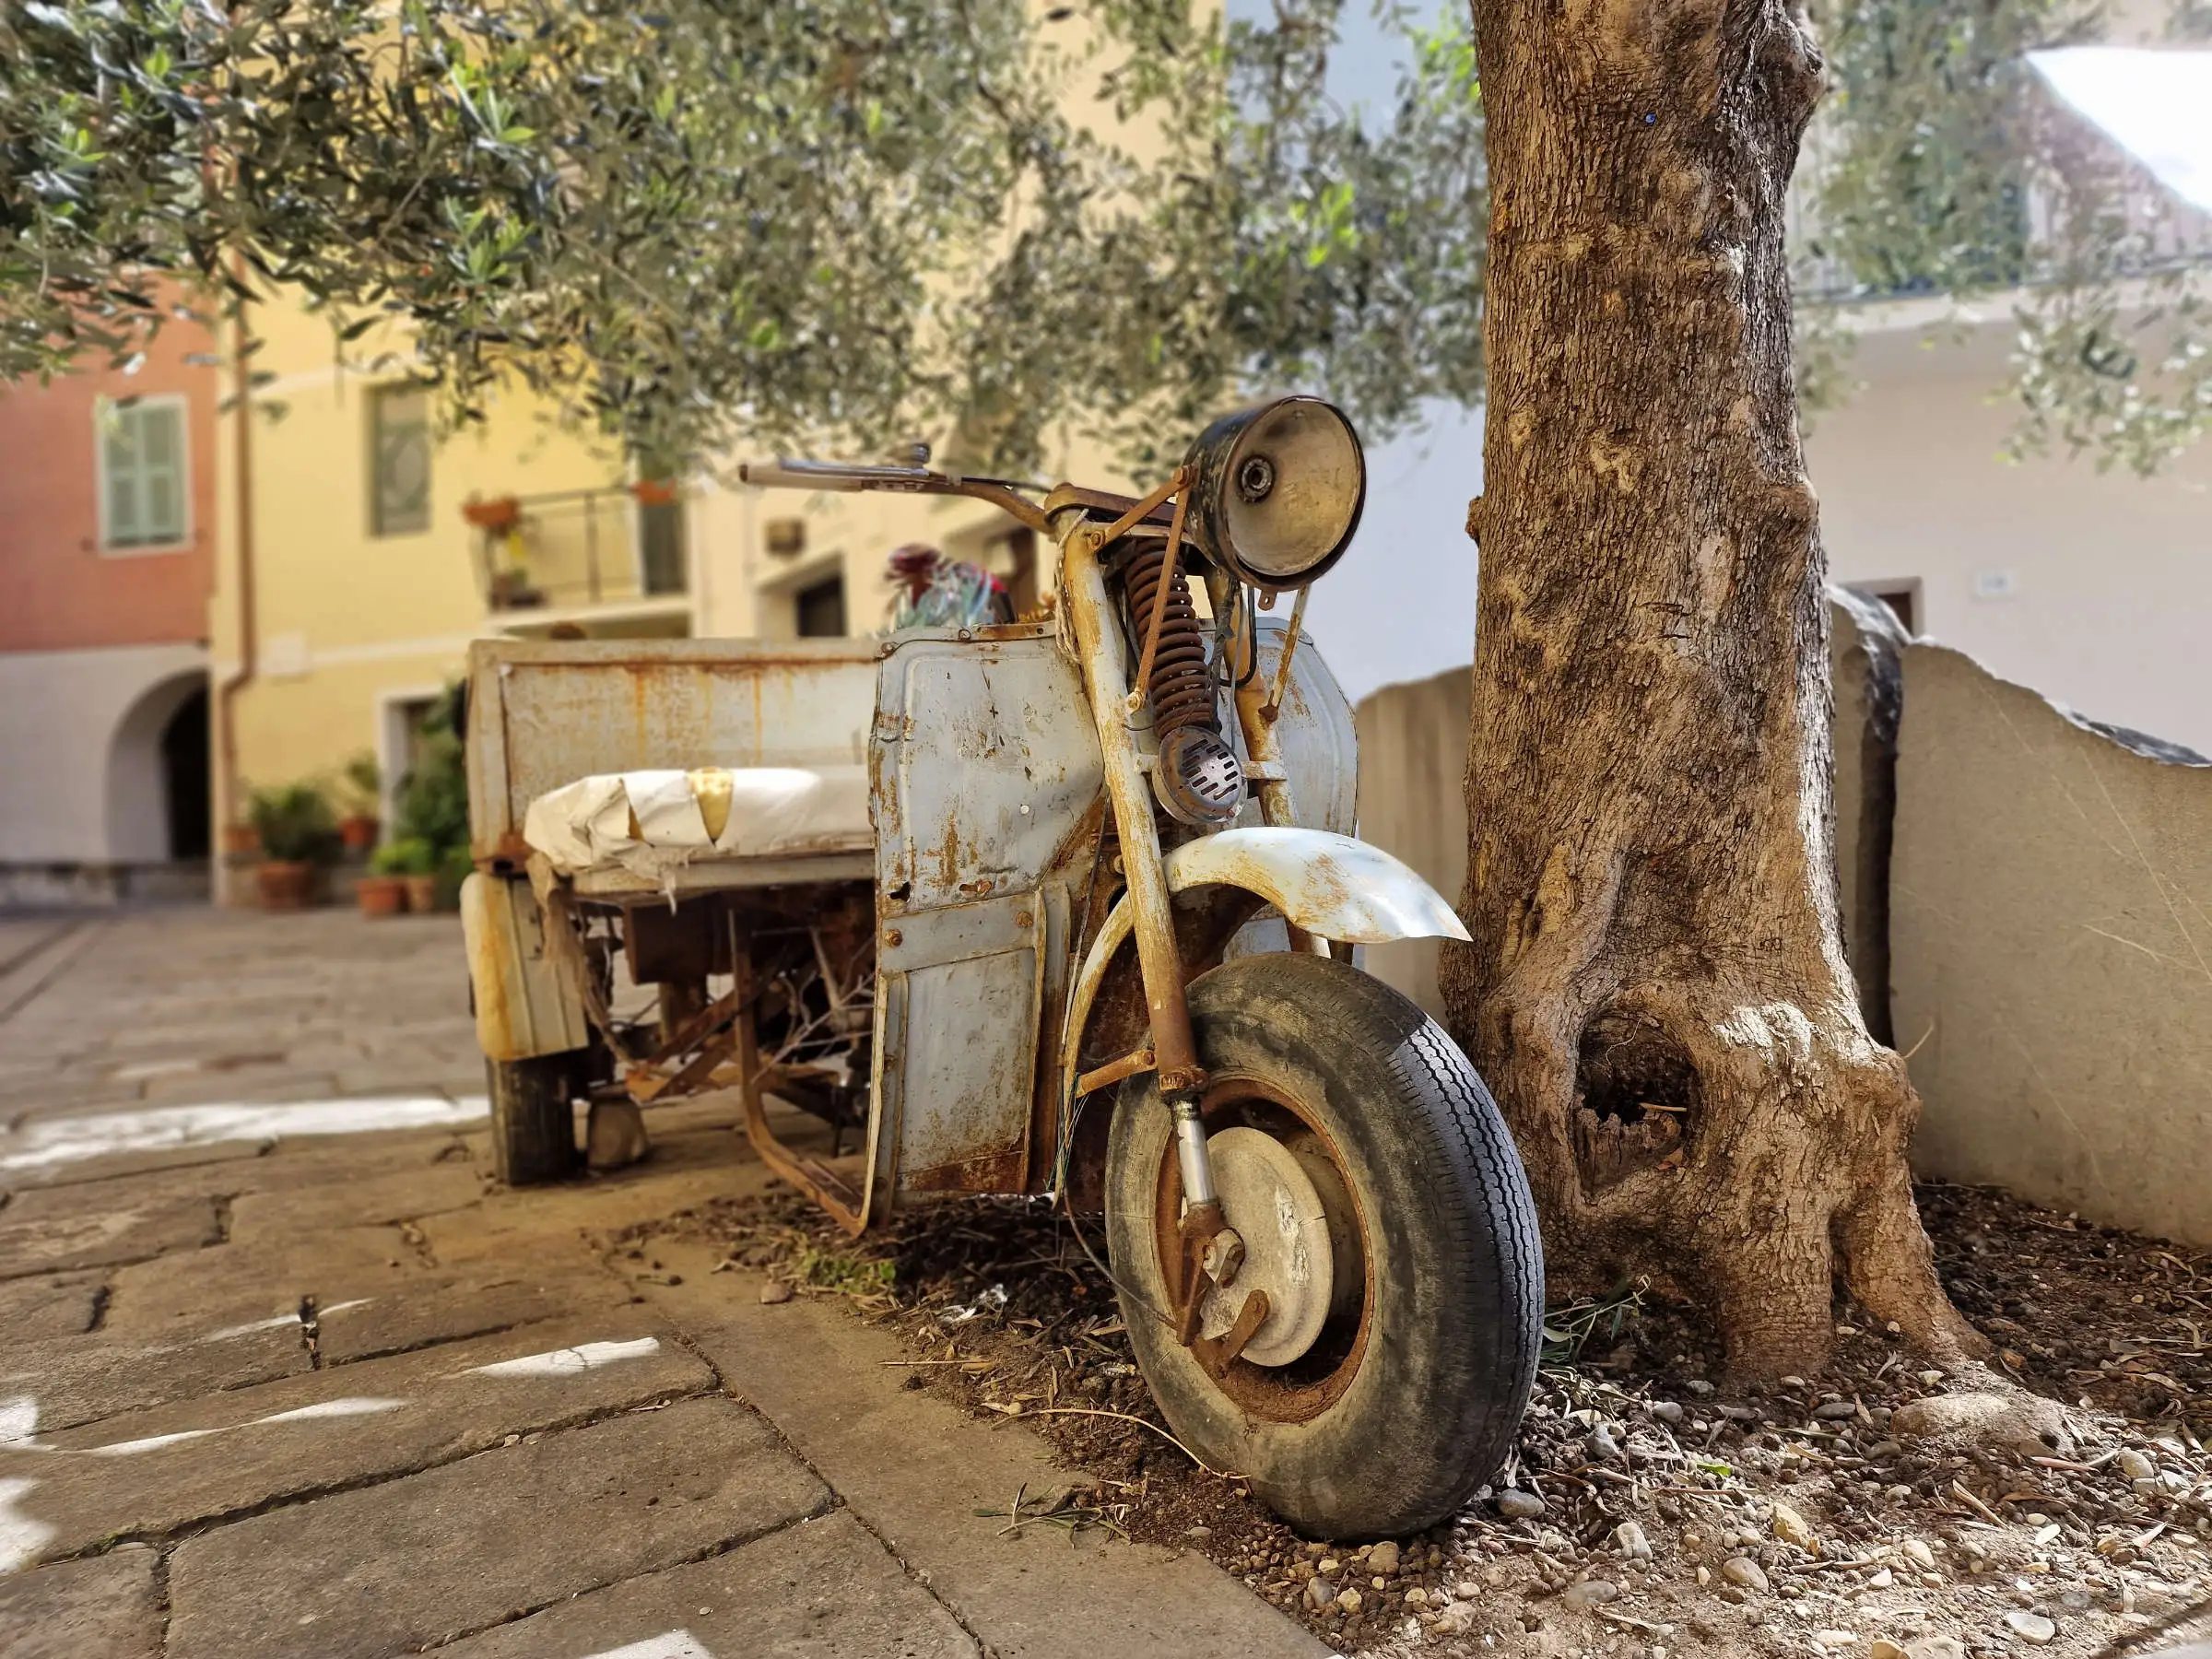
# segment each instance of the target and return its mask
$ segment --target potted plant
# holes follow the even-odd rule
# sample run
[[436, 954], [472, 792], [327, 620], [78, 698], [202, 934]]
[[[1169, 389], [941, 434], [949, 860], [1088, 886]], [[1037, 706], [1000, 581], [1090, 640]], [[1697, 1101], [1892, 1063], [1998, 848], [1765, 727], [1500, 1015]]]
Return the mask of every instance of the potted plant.
[[460, 733], [462, 702], [457, 686], [435, 705], [424, 722], [417, 763], [397, 788], [395, 824], [400, 839], [419, 844], [408, 851], [409, 908], [421, 912], [456, 904], [459, 883], [468, 868], [470, 837], [465, 751]]
[[398, 849], [401, 843], [395, 841], [378, 847], [369, 855], [368, 874], [355, 882], [355, 892], [359, 912], [365, 918], [385, 917], [401, 913], [406, 909], [407, 885]]
[[250, 804], [251, 819], [265, 859], [257, 868], [257, 884], [265, 910], [293, 910], [304, 908], [312, 898], [318, 867], [333, 858], [338, 842], [332, 807], [321, 789], [312, 782], [304, 782], [253, 791]]
[[436, 908], [437, 878], [435, 872], [437, 853], [430, 842], [419, 837], [401, 836], [379, 847], [375, 863], [379, 869], [397, 881], [404, 893], [407, 910], [425, 913]]
[[365, 854], [375, 845], [380, 826], [377, 812], [381, 801], [382, 771], [373, 754], [364, 748], [349, 759], [342, 770], [341, 785], [344, 810], [337, 826], [345, 850], [350, 854]]

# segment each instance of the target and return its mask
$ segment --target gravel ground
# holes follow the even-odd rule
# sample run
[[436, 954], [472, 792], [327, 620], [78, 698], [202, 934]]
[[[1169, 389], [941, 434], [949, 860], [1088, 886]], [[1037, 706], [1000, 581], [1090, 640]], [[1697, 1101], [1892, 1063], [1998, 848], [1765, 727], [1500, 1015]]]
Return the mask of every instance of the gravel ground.
[[[1639, 1288], [1550, 1311], [1547, 1361], [1512, 1463], [1464, 1514], [1425, 1535], [1346, 1549], [1303, 1541], [1258, 1506], [1232, 1474], [1199, 1469], [1162, 1427], [1131, 1358], [1112, 1290], [1066, 1218], [1023, 1201], [960, 1201], [909, 1214], [884, 1239], [854, 1246], [794, 1194], [708, 1207], [668, 1225], [722, 1241], [732, 1264], [772, 1276], [763, 1299], [832, 1294], [906, 1338], [905, 1385], [942, 1391], [979, 1413], [1033, 1419], [1070, 1465], [1064, 1488], [1015, 1493], [987, 1516], [1008, 1529], [1092, 1527], [1201, 1550], [1346, 1653], [1661, 1658], [1687, 1653], [1931, 1659], [2042, 1650], [2070, 1658], [2149, 1651], [2212, 1630], [2212, 1466], [2203, 1438], [2212, 1434], [2212, 1255], [2084, 1223], [1978, 1189], [1930, 1185], [1920, 1195], [1947, 1287], [1998, 1347], [2003, 1376], [1935, 1369], [1850, 1305], [1839, 1303], [1837, 1360], [1827, 1375], [1738, 1390], [1720, 1376], [1716, 1347], [1688, 1314]], [[643, 1256], [651, 1233], [619, 1242]]]

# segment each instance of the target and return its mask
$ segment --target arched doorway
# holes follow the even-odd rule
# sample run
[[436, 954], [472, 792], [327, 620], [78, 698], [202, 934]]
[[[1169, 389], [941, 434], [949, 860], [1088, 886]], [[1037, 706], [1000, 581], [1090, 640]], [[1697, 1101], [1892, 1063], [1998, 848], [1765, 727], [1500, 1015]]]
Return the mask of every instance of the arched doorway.
[[117, 724], [108, 756], [107, 824], [110, 861], [120, 864], [158, 864], [206, 859], [210, 852], [208, 676], [203, 668], [169, 676], [139, 695]]
[[210, 697], [205, 681], [193, 690], [163, 728], [160, 743], [170, 857], [171, 861], [203, 860], [211, 853], [211, 794]]

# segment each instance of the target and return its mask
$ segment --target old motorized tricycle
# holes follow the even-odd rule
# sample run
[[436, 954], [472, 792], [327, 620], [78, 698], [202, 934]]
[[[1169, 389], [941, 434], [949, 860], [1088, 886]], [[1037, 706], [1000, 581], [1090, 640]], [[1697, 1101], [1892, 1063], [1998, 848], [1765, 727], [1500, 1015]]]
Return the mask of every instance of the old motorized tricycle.
[[[912, 465], [750, 464], [758, 486], [966, 495], [990, 501], [1059, 546], [1057, 606], [1043, 620], [905, 631], [877, 641], [480, 641], [473, 650], [469, 748], [476, 862], [464, 909], [502, 1172], [517, 1182], [562, 1174], [576, 1159], [571, 1099], [597, 1090], [644, 1101], [735, 1087], [759, 1155], [857, 1234], [925, 1195], [1048, 1194], [1077, 1216], [1103, 1212], [1111, 1268], [1140, 1367], [1172, 1430], [1214, 1466], [1239, 1471], [1292, 1524], [1326, 1537], [1418, 1530], [1458, 1508], [1506, 1456], [1530, 1387], [1541, 1333], [1542, 1264], [1533, 1206], [1509, 1134], [1469, 1061], [1414, 1004], [1357, 966], [1358, 947], [1415, 936], [1466, 937], [1449, 905], [1402, 863], [1353, 838], [1356, 748], [1348, 705], [1301, 629], [1305, 590], [1345, 552], [1365, 500], [1365, 462], [1349, 423], [1324, 401], [1289, 396], [1217, 421], [1163, 485], [1140, 500], [1064, 485], [1046, 492]], [[799, 1151], [769, 1121], [771, 1098], [831, 1124], [828, 1154]]]

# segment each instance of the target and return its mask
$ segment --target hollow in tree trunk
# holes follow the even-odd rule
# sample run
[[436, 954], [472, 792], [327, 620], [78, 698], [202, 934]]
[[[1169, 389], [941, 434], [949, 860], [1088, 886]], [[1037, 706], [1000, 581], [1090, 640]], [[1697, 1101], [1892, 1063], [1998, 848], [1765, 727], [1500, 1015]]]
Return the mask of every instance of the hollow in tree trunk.
[[1647, 1273], [1707, 1304], [1741, 1373], [1817, 1370], [1831, 1347], [1831, 1276], [1839, 1269], [1868, 1312], [1939, 1354], [1983, 1346], [1942, 1294], [1911, 1192], [1904, 1150], [1919, 1108], [1900, 1060], [1867, 1035], [1841, 946], [1830, 816], [1831, 751], [1824, 561], [1794, 416], [1783, 207], [1800, 135], [1821, 88], [1820, 57], [1802, 13], [1776, 0], [1571, 0], [1542, 6], [1474, 0], [1493, 206], [1488, 274], [1486, 493], [1469, 511], [1482, 555], [1468, 786], [1470, 851], [1463, 907], [1474, 941], [1446, 957], [1442, 985], [1453, 1025], [1512, 1119], [1542, 1212], [1554, 1293], [1603, 1288], [1622, 1271]]

